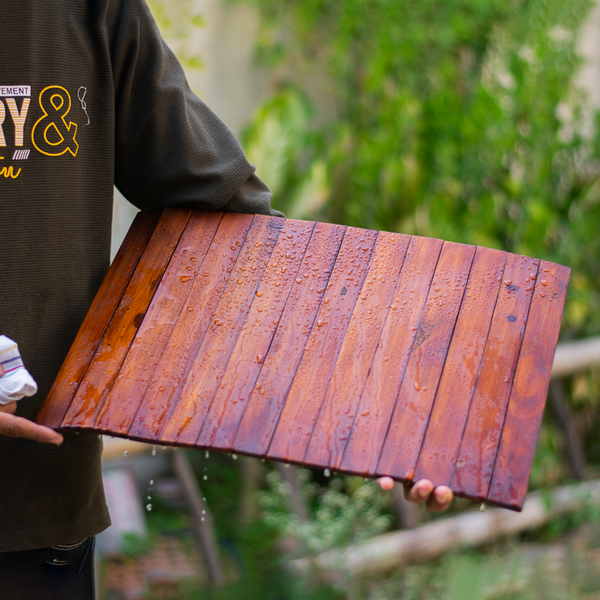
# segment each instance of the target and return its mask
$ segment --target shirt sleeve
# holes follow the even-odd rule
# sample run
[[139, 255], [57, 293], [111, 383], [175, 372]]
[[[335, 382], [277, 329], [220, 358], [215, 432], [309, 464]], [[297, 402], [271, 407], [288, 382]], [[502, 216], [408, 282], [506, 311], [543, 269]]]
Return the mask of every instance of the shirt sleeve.
[[237, 139], [225, 125], [190, 89], [181, 66], [162, 38], [144, 0], [120, 0], [111, 49], [115, 96], [115, 184], [127, 199], [141, 209], [179, 206], [283, 216], [280, 212], [271, 209], [272, 194], [268, 188], [254, 173], [255, 169], [247, 160]]

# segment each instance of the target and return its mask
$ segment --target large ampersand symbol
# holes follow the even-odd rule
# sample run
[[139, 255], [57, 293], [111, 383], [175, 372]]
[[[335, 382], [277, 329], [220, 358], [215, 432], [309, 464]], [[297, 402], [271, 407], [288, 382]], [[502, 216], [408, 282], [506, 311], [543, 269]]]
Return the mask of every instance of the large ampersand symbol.
[[76, 157], [79, 147], [76, 140], [77, 124], [66, 121], [65, 117], [69, 114], [71, 107], [71, 98], [67, 90], [59, 86], [49, 86], [42, 90], [39, 97], [40, 106], [44, 114], [35, 124], [32, 131], [32, 140], [35, 147], [39, 152], [48, 156], [60, 156], [68, 152]]

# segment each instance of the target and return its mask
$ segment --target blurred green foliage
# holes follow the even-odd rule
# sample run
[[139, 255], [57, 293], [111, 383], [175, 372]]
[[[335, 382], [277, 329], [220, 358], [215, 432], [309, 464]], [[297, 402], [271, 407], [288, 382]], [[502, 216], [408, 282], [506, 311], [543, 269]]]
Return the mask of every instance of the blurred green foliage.
[[[392, 230], [494, 247], [556, 261], [574, 268], [564, 326], [569, 337], [600, 332], [600, 159], [596, 117], [573, 82], [581, 61], [575, 51], [576, 35], [590, 8], [590, 0], [275, 0], [243, 0], [259, 6], [265, 23], [258, 41], [258, 54], [276, 70], [279, 89], [257, 114], [245, 137], [246, 147], [266, 181], [275, 188], [275, 205], [290, 216], [310, 217], [369, 228]], [[305, 97], [310, 95], [311, 74], [325, 72], [336, 107], [336, 117], [325, 121], [313, 118]]]
[[333, 477], [325, 488], [312, 482], [312, 472], [306, 469], [298, 469], [298, 473], [306, 503], [313, 507], [312, 518], [305, 522], [301, 521], [297, 515], [289, 513], [289, 497], [293, 492], [291, 486], [283, 480], [277, 471], [271, 471], [267, 476], [268, 490], [260, 492], [259, 502], [265, 524], [281, 535], [298, 541], [303, 554], [314, 554], [345, 545], [358, 543], [389, 529], [394, 519], [391, 514], [385, 514], [389, 500], [389, 494], [380, 489], [373, 480], [366, 481], [358, 477]]

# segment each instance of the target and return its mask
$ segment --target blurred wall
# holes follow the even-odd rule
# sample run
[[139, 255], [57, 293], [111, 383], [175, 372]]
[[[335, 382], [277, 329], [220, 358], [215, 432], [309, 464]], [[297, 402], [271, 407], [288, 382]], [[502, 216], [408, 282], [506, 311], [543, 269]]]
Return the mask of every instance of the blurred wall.
[[584, 60], [584, 63], [577, 77], [577, 81], [581, 87], [587, 91], [592, 107], [600, 110], [600, 0], [595, 0], [595, 7], [581, 33], [578, 46], [580, 53]]

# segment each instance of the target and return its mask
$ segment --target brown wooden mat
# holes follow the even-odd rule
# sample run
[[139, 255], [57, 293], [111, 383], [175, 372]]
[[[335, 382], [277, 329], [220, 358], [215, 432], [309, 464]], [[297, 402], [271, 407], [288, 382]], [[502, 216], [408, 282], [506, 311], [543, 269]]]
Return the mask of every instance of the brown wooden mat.
[[162, 212], [144, 212], [137, 217], [96, 298], [37, 421], [55, 428], [81, 428], [157, 443], [229, 451], [371, 477], [386, 475], [405, 481], [427, 478], [450, 486], [458, 495], [520, 511], [524, 500], [560, 326], [570, 270], [560, 265], [499, 251], [433, 239], [319, 223], [271, 217], [167, 208]]

